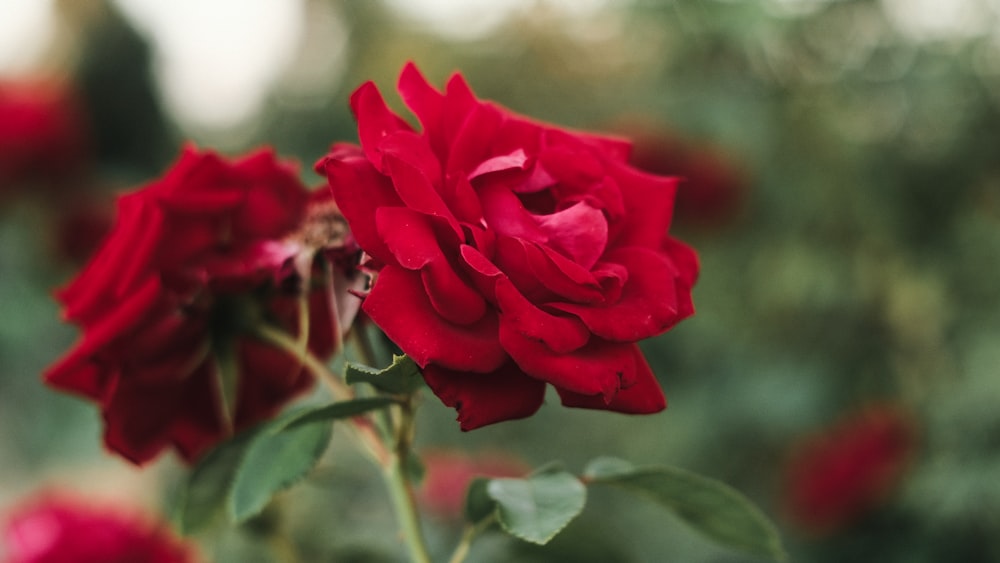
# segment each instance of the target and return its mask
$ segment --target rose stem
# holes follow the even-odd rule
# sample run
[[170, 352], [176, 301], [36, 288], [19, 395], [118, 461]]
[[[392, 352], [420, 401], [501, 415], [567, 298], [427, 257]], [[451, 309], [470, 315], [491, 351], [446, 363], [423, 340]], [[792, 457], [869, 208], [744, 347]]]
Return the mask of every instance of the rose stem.
[[[335, 400], [345, 401], [354, 399], [354, 392], [343, 381], [320, 360], [308, 350], [307, 346], [302, 346], [286, 332], [266, 324], [262, 323], [256, 326], [254, 330], [255, 335], [263, 341], [287, 352], [297, 359], [316, 377], [324, 382], [328, 387]], [[385, 445], [378, 435], [369, 419], [363, 415], [352, 418], [353, 427], [359, 440], [366, 450], [379, 465], [384, 466], [388, 463], [389, 454]]]
[[409, 395], [404, 402], [399, 405], [400, 413], [399, 424], [396, 430], [396, 443], [389, 464], [384, 466], [384, 475], [401, 530], [413, 561], [417, 563], [431, 563], [421, 528], [408, 468], [408, 461], [413, 433], [413, 395]]

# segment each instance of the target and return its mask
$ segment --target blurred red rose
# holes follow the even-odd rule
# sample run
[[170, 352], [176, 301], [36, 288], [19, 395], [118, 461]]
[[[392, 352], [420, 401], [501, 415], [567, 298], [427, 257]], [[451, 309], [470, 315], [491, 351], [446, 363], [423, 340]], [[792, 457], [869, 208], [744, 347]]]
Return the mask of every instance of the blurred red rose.
[[194, 549], [175, 537], [163, 526], [117, 508], [100, 507], [63, 496], [46, 495], [18, 508], [7, 519], [3, 531], [3, 539], [7, 549], [5, 563], [194, 563], [197, 559]]
[[916, 432], [912, 419], [893, 405], [880, 405], [854, 414], [819, 434], [806, 439], [796, 446], [785, 472], [783, 503], [786, 515], [794, 524], [806, 531], [818, 535], [827, 534], [842, 528], [882, 502], [898, 483], [915, 448]]
[[0, 194], [9, 190], [13, 185], [26, 182], [56, 183], [70, 179], [84, 167], [88, 151], [88, 135], [83, 112], [74, 95], [64, 84], [54, 81], [0, 82]]
[[[188, 148], [162, 179], [118, 198], [116, 223], [106, 240], [78, 277], [56, 295], [65, 306], [65, 318], [83, 327], [83, 337], [76, 347], [45, 374], [49, 385], [86, 396], [99, 404], [105, 421], [105, 445], [137, 464], [147, 461], [171, 445], [189, 462], [228, 434], [272, 416], [284, 403], [310, 386], [312, 381], [297, 359], [254, 338], [250, 333], [257, 323], [267, 323], [297, 335], [302, 278], [309, 275], [315, 249], [308, 246], [300, 229], [308, 226], [309, 194], [297, 178], [295, 167], [278, 162], [270, 151], [260, 151], [234, 162]], [[311, 285], [308, 297], [310, 344], [314, 352], [325, 357], [332, 353], [339, 336], [332, 294], [324, 284]], [[237, 374], [233, 413], [227, 413], [222, 391], [222, 365], [233, 366]]]
[[97, 249], [110, 230], [113, 222], [113, 206], [110, 200], [105, 201], [95, 197], [88, 199], [78, 198], [72, 203], [55, 212], [54, 250], [57, 257], [77, 265], [85, 263]]
[[456, 450], [432, 450], [421, 454], [425, 467], [425, 475], [419, 491], [418, 500], [431, 513], [445, 520], [462, 520], [464, 511], [465, 495], [472, 480], [477, 477], [499, 478], [512, 477], [521, 477], [531, 472], [531, 467], [521, 460], [509, 454], [501, 452], [485, 452], [474, 455]]
[[360, 147], [338, 143], [316, 168], [326, 176], [360, 246], [369, 254], [378, 273], [362, 309], [406, 353], [422, 367], [425, 380], [442, 402], [457, 409], [463, 430], [533, 414], [542, 404], [546, 383], [556, 386], [564, 405], [636, 413], [651, 413], [665, 408], [665, 397], [635, 342], [662, 333], [693, 312], [690, 292], [699, 271], [693, 250], [668, 236], [676, 179], [649, 175], [625, 164], [629, 148], [626, 141], [570, 131], [526, 119], [496, 105], [478, 100], [460, 75], [451, 78], [444, 93], [435, 90], [411, 63], [402, 72], [398, 90], [424, 126], [420, 134], [388, 109], [373, 82], [364, 84], [352, 95], [351, 104], [359, 124]]
[[750, 182], [746, 170], [733, 158], [716, 147], [689, 139], [664, 127], [656, 127], [647, 120], [628, 118], [620, 121], [612, 127], [628, 136], [633, 142], [633, 150], [629, 160], [632, 165], [650, 173], [678, 176], [682, 179], [677, 192], [674, 216], [678, 226], [707, 229], [715, 229], [733, 222], [743, 209]]

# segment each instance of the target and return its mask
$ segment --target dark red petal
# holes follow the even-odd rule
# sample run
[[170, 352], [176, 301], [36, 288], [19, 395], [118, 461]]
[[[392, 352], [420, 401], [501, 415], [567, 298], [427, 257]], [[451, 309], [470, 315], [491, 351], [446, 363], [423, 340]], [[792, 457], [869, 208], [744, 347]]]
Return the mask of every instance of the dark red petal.
[[543, 343], [520, 332], [516, 326], [502, 322], [499, 328], [500, 342], [510, 356], [526, 374], [564, 389], [587, 395], [602, 394], [609, 400], [615, 396], [621, 386], [635, 377], [635, 363], [628, 346], [592, 339], [586, 346], [568, 354], [555, 353]]
[[619, 186], [624, 206], [623, 219], [611, 223], [610, 238], [613, 246], [642, 246], [648, 248], [659, 248], [662, 241], [670, 225], [678, 179], [673, 177], [664, 177], [648, 174], [623, 164], [611, 164], [608, 169]]
[[482, 162], [473, 170], [467, 175], [470, 181], [479, 176], [495, 172], [505, 171], [514, 169], [523, 170], [527, 168], [528, 159], [523, 149], [519, 148], [510, 153], [492, 157]]
[[98, 321], [105, 313], [110, 303], [114, 303], [126, 293], [133, 291], [155, 255], [157, 246], [163, 232], [163, 216], [140, 191], [118, 198], [117, 223], [101, 248], [80, 274], [65, 288], [56, 295], [66, 306], [64, 317], [70, 320], [87, 324]]
[[496, 303], [495, 290], [497, 278], [505, 276], [486, 256], [477, 249], [468, 245], [462, 245], [460, 249], [460, 253], [465, 264], [469, 267], [467, 271], [480, 292], [490, 303]]
[[313, 382], [313, 378], [297, 359], [291, 356], [285, 351], [254, 341], [244, 339], [239, 344], [239, 358], [240, 378], [238, 384], [238, 397], [235, 424], [237, 430], [248, 427], [272, 416], [287, 402], [295, 396], [309, 389]]
[[139, 465], [153, 458], [166, 446], [173, 443], [187, 461], [191, 461], [199, 454], [222, 438], [222, 429], [216, 406], [216, 393], [213, 387], [214, 368], [207, 361], [190, 377], [179, 384], [159, 385], [136, 384], [123, 374], [114, 395], [104, 409], [105, 431], [105, 445]]
[[443, 162], [447, 155], [444, 132], [441, 122], [444, 106], [444, 95], [430, 85], [412, 62], [408, 62], [404, 67], [397, 84], [397, 88], [404, 102], [414, 113], [418, 118], [422, 125], [426, 136], [431, 147], [439, 159]]
[[377, 170], [384, 173], [382, 157], [378, 150], [382, 140], [385, 136], [400, 131], [412, 131], [411, 127], [388, 108], [377, 88], [373, 82], [366, 82], [353, 93], [350, 99], [350, 104], [358, 123], [358, 131], [361, 145], [367, 158]]
[[351, 228], [352, 233], [360, 246], [370, 255], [385, 263], [394, 263], [395, 259], [377, 232], [375, 214], [378, 207], [403, 205], [389, 178], [379, 173], [363, 156], [359, 148], [351, 145], [337, 145], [317, 166], [326, 176], [337, 204]]
[[[411, 270], [420, 270], [426, 292], [436, 311], [449, 322], [465, 325], [475, 322], [485, 313], [486, 304], [482, 296], [458, 275], [443, 252], [428, 217], [410, 209], [398, 207], [383, 207], [376, 212], [376, 221], [380, 233], [402, 267]], [[457, 247], [458, 241], [452, 241], [449, 246]]]
[[578, 319], [550, 314], [540, 309], [528, 301], [505, 276], [495, 278], [496, 282], [495, 291], [497, 306], [500, 311], [500, 323], [507, 326], [528, 338], [542, 342], [555, 353], [564, 354], [585, 346], [591, 334]]
[[491, 149], [494, 138], [504, 120], [504, 114], [495, 107], [476, 103], [467, 113], [450, 146], [451, 150], [445, 168], [447, 174], [462, 175], [466, 176], [482, 162], [493, 156]]
[[498, 422], [528, 417], [535, 413], [543, 403], [545, 391], [545, 383], [527, 376], [514, 364], [509, 362], [489, 373], [470, 373], [448, 370], [432, 364], [423, 368], [423, 376], [428, 385], [444, 404], [457, 410], [461, 429], [466, 431]]
[[458, 240], [462, 240], [463, 232], [457, 220], [445, 203], [427, 176], [414, 166], [392, 155], [386, 155], [385, 164], [387, 172], [392, 178], [393, 185], [400, 198], [406, 206], [416, 211], [439, 218], [445, 221], [455, 234]]
[[608, 242], [608, 224], [602, 211], [585, 202], [580, 202], [572, 206], [552, 214], [535, 216], [538, 225], [547, 236], [549, 246], [580, 265], [583, 269], [590, 270], [602, 255]]
[[427, 179], [435, 191], [441, 190], [443, 184], [442, 173], [442, 165], [437, 155], [433, 153], [427, 141], [424, 137], [412, 132], [400, 131], [384, 138], [379, 146], [379, 150], [383, 155], [383, 160], [389, 156], [406, 163]]
[[534, 215], [528, 211], [518, 197], [500, 182], [487, 181], [478, 189], [485, 220], [490, 228], [499, 234], [535, 242], [546, 243], [548, 236], [539, 225]]
[[666, 408], [666, 400], [661, 388], [638, 346], [632, 346], [636, 368], [636, 380], [627, 388], [623, 387], [608, 403], [602, 395], [585, 395], [557, 388], [563, 406], [571, 407], [606, 410], [634, 414], [648, 414], [661, 411]]
[[497, 338], [498, 320], [490, 311], [474, 324], [459, 326], [445, 320], [437, 313], [426, 294], [420, 274], [387, 264], [379, 273], [373, 288], [363, 302], [363, 310], [402, 350], [421, 366], [433, 363], [450, 369], [483, 373], [495, 370], [508, 359]]
[[670, 258], [662, 253], [638, 247], [628, 247], [609, 252], [606, 258], [611, 262], [623, 265], [630, 275], [622, 290], [619, 300], [606, 306], [565, 303], [552, 303], [550, 307], [577, 315], [594, 334], [606, 339], [619, 342], [635, 342], [662, 333], [676, 324], [681, 318], [677, 298], [677, 288], [679, 273]]

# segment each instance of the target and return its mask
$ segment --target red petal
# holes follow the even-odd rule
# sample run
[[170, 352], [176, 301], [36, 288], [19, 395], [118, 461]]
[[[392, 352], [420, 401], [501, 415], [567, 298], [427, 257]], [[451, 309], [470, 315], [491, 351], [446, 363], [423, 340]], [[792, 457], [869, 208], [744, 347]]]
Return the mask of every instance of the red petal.
[[379, 145], [384, 137], [398, 131], [412, 131], [411, 127], [388, 108], [377, 88], [373, 82], [365, 82], [351, 95], [350, 104], [358, 123], [358, 129], [361, 145], [368, 160], [381, 172], [385, 172], [382, 161], [381, 155], [378, 151]]
[[511, 357], [526, 374], [564, 389], [588, 395], [602, 394], [610, 401], [621, 387], [634, 378], [635, 362], [628, 346], [592, 339], [586, 346], [568, 354], [555, 353], [543, 343], [520, 332], [517, 327], [507, 323], [501, 323], [499, 330], [501, 344]]
[[390, 180], [378, 172], [363, 156], [359, 148], [352, 145], [338, 145], [323, 159], [317, 164], [317, 168], [326, 174], [334, 197], [338, 206], [351, 227], [351, 231], [360, 246], [370, 255], [385, 263], [394, 263], [393, 256], [384, 243], [376, 228], [375, 214], [378, 207], [403, 205]]
[[495, 370], [507, 360], [507, 356], [500, 344], [497, 335], [497, 317], [489, 312], [474, 324], [459, 326], [445, 320], [435, 310], [425, 292], [424, 285], [420, 275], [397, 266], [387, 265], [380, 271], [373, 287], [363, 303], [363, 310], [402, 350], [421, 366], [433, 363], [450, 369], [483, 373]]
[[457, 410], [461, 429], [466, 431], [498, 422], [528, 417], [535, 413], [543, 403], [545, 391], [545, 383], [527, 376], [514, 364], [509, 362], [491, 373], [467, 373], [445, 369], [435, 365], [428, 365], [423, 370], [423, 376], [428, 385], [444, 404]]
[[535, 219], [543, 232], [547, 235], [548, 245], [574, 261], [584, 269], [590, 270], [604, 252], [608, 239], [608, 225], [603, 212], [585, 202], [580, 202], [570, 207], [548, 215], [535, 216]]
[[[402, 267], [411, 270], [420, 270], [426, 292], [436, 311], [449, 322], [465, 325], [476, 321], [485, 313], [486, 305], [482, 296], [457, 274], [443, 252], [428, 217], [410, 209], [398, 207], [383, 207], [376, 212], [376, 221], [380, 233]], [[452, 241], [449, 246], [457, 247], [458, 241]]]
[[633, 345], [636, 369], [636, 380], [627, 388], [623, 387], [608, 403], [602, 395], [584, 395], [557, 388], [563, 406], [571, 407], [606, 410], [634, 414], [648, 414], [661, 411], [666, 408], [666, 399], [659, 384], [638, 347]]
[[386, 155], [385, 162], [387, 173], [391, 176], [394, 187], [400, 198], [406, 206], [416, 211], [433, 216], [438, 217], [447, 222], [460, 241], [463, 236], [463, 232], [457, 220], [445, 203], [429, 179], [422, 171], [410, 164], [392, 155]]
[[500, 311], [500, 324], [508, 326], [528, 338], [542, 342], [554, 352], [562, 354], [568, 353], [579, 348], [587, 343], [590, 333], [578, 319], [549, 314], [530, 303], [514, 286], [507, 277], [497, 277], [495, 291], [497, 306]]
[[664, 177], [647, 174], [623, 164], [611, 164], [608, 169], [619, 186], [624, 206], [623, 219], [612, 222], [610, 236], [612, 246], [642, 246], [648, 248], [658, 248], [670, 225], [678, 179], [673, 177]]
[[618, 249], [608, 254], [607, 260], [622, 265], [628, 271], [629, 277], [622, 289], [619, 300], [606, 306], [553, 303], [550, 307], [577, 315], [594, 334], [606, 339], [619, 342], [635, 342], [661, 333], [669, 329], [682, 319], [677, 300], [677, 287], [679, 272], [669, 257], [661, 253], [636, 247]]

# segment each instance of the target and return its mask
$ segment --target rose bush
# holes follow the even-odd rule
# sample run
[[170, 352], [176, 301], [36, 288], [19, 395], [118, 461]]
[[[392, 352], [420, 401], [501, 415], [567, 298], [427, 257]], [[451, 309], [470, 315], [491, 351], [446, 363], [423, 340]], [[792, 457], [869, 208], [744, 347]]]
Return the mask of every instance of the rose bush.
[[[49, 385], [86, 396], [101, 405], [107, 446], [135, 463], [145, 462], [170, 445], [189, 461], [232, 432], [271, 416], [279, 407], [311, 385], [311, 378], [294, 355], [255, 339], [254, 327], [264, 323], [296, 336], [304, 320], [299, 310], [308, 309], [309, 348], [321, 358], [332, 354], [340, 335], [331, 283], [310, 283], [307, 295], [302, 285], [315, 280], [313, 256], [331, 240], [323, 237], [324, 209], [330, 205], [328, 194], [311, 197], [297, 178], [295, 167], [279, 162], [269, 151], [260, 151], [234, 162], [189, 148], [163, 178], [118, 199], [116, 225], [78, 277], [56, 295], [65, 306], [64, 318], [83, 327], [82, 341], [44, 375]], [[227, 384], [236, 388], [227, 398]]]
[[139, 516], [125, 512], [116, 507], [93, 506], [64, 495], [46, 494], [17, 508], [6, 520], [2, 537], [7, 548], [5, 563], [66, 563], [73, 562], [128, 563], [194, 563], [197, 559], [194, 548], [183, 543], [165, 528]]
[[693, 312], [691, 289], [699, 272], [696, 255], [690, 248], [668, 236], [676, 185], [675, 179], [650, 175], [628, 165], [629, 144], [623, 140], [567, 130], [524, 118], [496, 105], [478, 100], [460, 75], [451, 78], [444, 93], [432, 88], [411, 63], [402, 71], [398, 91], [424, 127], [419, 133], [388, 109], [373, 82], [362, 85], [350, 98], [358, 123], [360, 146], [336, 144], [316, 168], [327, 176], [335, 198], [377, 276], [363, 303], [364, 312], [421, 367], [426, 383], [444, 403], [457, 409], [463, 430], [533, 414], [542, 405], [546, 384], [555, 386], [564, 405], [634, 413], [652, 413], [665, 408], [664, 394], [635, 342], [662, 333]]

